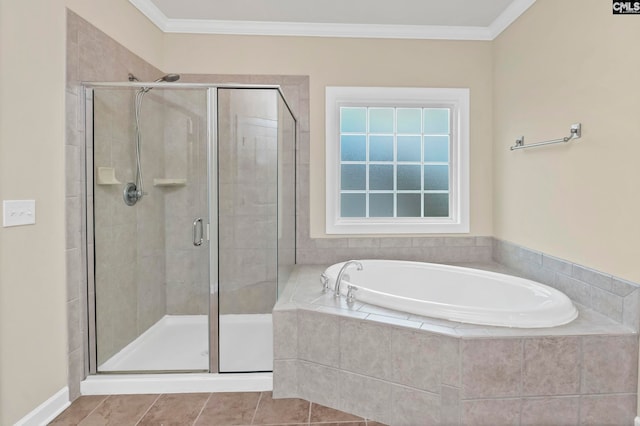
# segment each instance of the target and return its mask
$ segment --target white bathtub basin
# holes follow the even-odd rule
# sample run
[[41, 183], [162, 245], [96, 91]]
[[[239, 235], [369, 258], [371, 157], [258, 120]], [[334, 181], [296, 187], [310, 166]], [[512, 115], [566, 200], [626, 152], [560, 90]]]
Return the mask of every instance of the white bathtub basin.
[[[467, 323], [496, 326], [531, 328], [553, 327], [571, 322], [578, 316], [578, 311], [568, 297], [558, 290], [537, 282], [508, 275], [462, 267], [417, 262], [382, 260], [362, 260], [363, 270], [359, 272], [354, 265], [348, 268], [348, 279], [343, 279], [341, 293], [346, 295], [349, 284], [358, 288], [355, 294], [356, 300], [375, 305], [409, 313]], [[344, 263], [338, 263], [325, 270], [332, 289], [339, 271]]]

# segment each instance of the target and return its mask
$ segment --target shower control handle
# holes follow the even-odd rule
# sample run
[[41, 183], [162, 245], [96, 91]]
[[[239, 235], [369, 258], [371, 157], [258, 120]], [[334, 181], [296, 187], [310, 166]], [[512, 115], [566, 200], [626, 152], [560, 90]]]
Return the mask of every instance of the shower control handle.
[[204, 238], [204, 233], [203, 222], [202, 218], [196, 218], [193, 223], [193, 245], [196, 246], [200, 246], [203, 244]]

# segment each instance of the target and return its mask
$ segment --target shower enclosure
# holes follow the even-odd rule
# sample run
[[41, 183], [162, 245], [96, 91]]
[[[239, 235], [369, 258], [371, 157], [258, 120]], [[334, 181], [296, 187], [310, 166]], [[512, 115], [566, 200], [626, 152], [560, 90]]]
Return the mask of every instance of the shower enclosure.
[[278, 86], [228, 86], [174, 83], [161, 79], [153, 83], [94, 83], [86, 85], [88, 266], [89, 272], [90, 373], [195, 372], [255, 372], [272, 370], [271, 311], [295, 261], [295, 120]]

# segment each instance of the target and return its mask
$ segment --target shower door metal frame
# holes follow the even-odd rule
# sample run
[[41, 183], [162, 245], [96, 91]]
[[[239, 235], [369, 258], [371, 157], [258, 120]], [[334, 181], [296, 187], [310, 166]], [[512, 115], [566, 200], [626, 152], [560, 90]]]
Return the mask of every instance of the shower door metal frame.
[[85, 143], [85, 181], [86, 185], [85, 194], [85, 218], [86, 236], [87, 240], [85, 245], [86, 250], [87, 297], [88, 333], [87, 339], [88, 345], [86, 354], [89, 358], [85, 364], [85, 371], [89, 374], [97, 374], [97, 353], [95, 287], [95, 254], [94, 250], [89, 250], [90, 247], [94, 247], [94, 211], [95, 207], [92, 201], [91, 207], [89, 207], [89, 200], [88, 193], [93, 201], [94, 187], [94, 146], [93, 127], [94, 123], [93, 106], [93, 89], [83, 85], [84, 117]]
[[[213, 373], [218, 373], [217, 332], [217, 279], [217, 255], [218, 251], [217, 240], [217, 226], [212, 226], [214, 215], [217, 211], [217, 197], [211, 194], [212, 189], [217, 191], [217, 186], [211, 184], [216, 175], [213, 168], [217, 166], [215, 145], [217, 142], [215, 130], [216, 123], [211, 114], [215, 112], [215, 93], [210, 85], [193, 84], [153, 83], [106, 83], [82, 82], [83, 94], [84, 105], [85, 153], [86, 194], [94, 195], [94, 137], [93, 133], [94, 123], [94, 112], [93, 107], [94, 89], [98, 88], [109, 89], [138, 89], [142, 87], [154, 87], [173, 90], [188, 90], [199, 89], [204, 91], [206, 95], [206, 112], [207, 122], [206, 127], [207, 183], [207, 223], [203, 237], [209, 242], [209, 263], [208, 267], [209, 279], [208, 330], [209, 350], [210, 355], [208, 372]], [[87, 305], [88, 327], [86, 331], [88, 336], [88, 347], [85, 351], [86, 360], [85, 367], [86, 373], [90, 375], [103, 374], [113, 374], [109, 372], [98, 372], [97, 352], [95, 288], [95, 251], [88, 248], [94, 247], [94, 203], [89, 204], [89, 197], [85, 195], [87, 199], [86, 207], [86, 231], [87, 239], [85, 243], [86, 251]], [[151, 370], [147, 371], [132, 371], [131, 374], [162, 374], [162, 371]], [[214, 299], [212, 292], [214, 288], [216, 292]]]
[[207, 106], [208, 132], [207, 136], [208, 178], [208, 197], [209, 213], [207, 229], [207, 237], [209, 241], [209, 373], [219, 373], [219, 308], [218, 304], [219, 296], [219, 272], [218, 267], [219, 257], [218, 226], [218, 166], [217, 153], [218, 149], [217, 122], [217, 87], [208, 87], [207, 92]]
[[[179, 90], [198, 89], [206, 89], [207, 115], [207, 147], [208, 221], [205, 232], [209, 245], [209, 373], [219, 373], [219, 279], [218, 264], [219, 260], [218, 231], [218, 187], [217, 182], [218, 160], [217, 156], [218, 144], [218, 113], [217, 109], [218, 89], [272, 89], [277, 91], [295, 122], [294, 139], [294, 146], [297, 145], [297, 118], [291, 109], [279, 85], [194, 83], [146, 82], [133, 81], [135, 82], [82, 82], [84, 109], [85, 148], [84, 169], [86, 176], [86, 191], [85, 195], [86, 239], [85, 244], [86, 252], [87, 306], [88, 326], [86, 330], [88, 346], [85, 350], [85, 370], [89, 375], [104, 374], [97, 371], [97, 353], [95, 297], [95, 253], [88, 248], [94, 246], [94, 222], [93, 205], [89, 208], [88, 197], [89, 192], [93, 196], [94, 175], [93, 139], [93, 101], [94, 89], [99, 88], [123, 89], [158, 88]], [[163, 373], [158, 371], [132, 372], [130, 374], [152, 374]], [[294, 173], [297, 166], [294, 160]]]

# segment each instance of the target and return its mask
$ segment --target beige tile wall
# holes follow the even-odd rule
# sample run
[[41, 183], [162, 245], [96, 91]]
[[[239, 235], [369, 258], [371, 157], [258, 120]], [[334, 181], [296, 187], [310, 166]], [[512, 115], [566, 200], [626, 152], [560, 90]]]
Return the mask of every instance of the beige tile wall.
[[135, 131], [133, 125], [133, 92], [124, 90], [98, 89], [94, 92], [94, 149], [93, 170], [89, 165], [88, 174], [100, 167], [111, 167], [122, 184], [116, 185], [103, 185], [98, 181], [93, 193], [95, 230], [94, 236], [95, 254], [95, 276], [98, 365], [116, 353], [156, 322], [166, 313], [166, 287], [164, 192], [153, 186], [153, 177], [164, 176], [164, 155], [162, 117], [165, 111], [163, 95], [159, 91], [147, 93], [142, 102], [140, 122], [143, 137], [141, 146], [145, 196], [134, 206], [126, 206], [122, 197], [123, 183], [135, 181]]
[[[95, 295], [91, 291], [87, 294], [87, 276], [93, 276], [93, 262], [87, 262], [87, 252], [93, 252], [93, 232], [87, 233], [87, 229], [92, 229], [92, 224], [84, 213], [86, 202], [93, 203], [93, 198], [86, 193], [86, 184], [92, 185], [93, 174], [87, 175], [84, 166], [84, 159], [87, 154], [91, 157], [93, 152], [85, 152], [84, 112], [83, 93], [79, 83], [83, 81], [125, 81], [129, 72], [133, 72], [141, 79], [148, 80], [157, 78], [160, 72], [72, 12], [67, 11], [67, 52], [66, 129], [66, 192], [67, 264], [68, 302], [69, 368], [68, 372], [70, 395], [72, 400], [79, 396], [80, 382], [88, 373], [89, 345], [87, 316], [93, 311], [93, 304], [86, 302], [95, 300]], [[88, 240], [88, 250], [83, 242]]]
[[493, 252], [494, 260], [510, 268], [516, 274], [542, 283], [558, 289], [568, 295], [571, 299], [637, 331], [640, 330], [640, 283], [625, 280], [621, 278], [577, 264], [537, 251], [502, 240], [493, 239]]
[[[296, 260], [295, 252], [296, 234], [296, 186], [295, 182], [296, 162], [296, 122], [283, 100], [279, 96], [278, 105], [278, 115], [279, 119], [278, 134], [278, 250], [278, 295], [282, 292], [288, 280]], [[298, 98], [295, 102], [299, 104]]]
[[277, 261], [276, 257], [277, 241], [277, 152], [278, 137], [277, 120], [277, 91], [221, 89], [219, 93], [218, 103], [219, 129], [218, 151], [219, 201], [221, 207], [218, 219], [219, 237], [219, 260], [220, 314], [232, 314], [269, 313], [275, 304], [276, 296]]
[[[136, 304], [136, 330], [138, 336], [166, 314], [166, 274], [165, 249], [166, 245], [164, 229], [165, 219], [164, 192], [153, 185], [153, 177], [164, 176], [164, 165], [165, 153], [163, 141], [163, 129], [165, 106], [165, 100], [161, 91], [149, 91], [143, 99], [140, 117], [140, 124], [142, 133], [141, 158], [145, 190], [148, 194], [133, 208], [136, 212], [136, 223], [137, 230], [135, 267], [136, 271], [134, 287], [138, 290], [134, 297]], [[124, 161], [131, 161], [135, 159], [135, 152], [132, 148], [132, 138], [124, 143], [126, 151]], [[133, 121], [133, 113], [126, 116], [127, 124]], [[125, 205], [119, 198], [117, 205]], [[131, 181], [136, 176], [132, 172]]]
[[[94, 217], [95, 279], [98, 356], [98, 365], [105, 361], [137, 336], [137, 243], [138, 239], [137, 220], [137, 209], [125, 205], [122, 199], [122, 185], [102, 185], [98, 179], [93, 189]], [[131, 154], [127, 148], [134, 139], [132, 126], [126, 126], [130, 121], [127, 114], [132, 114], [132, 94], [125, 91], [98, 90], [94, 95], [94, 168], [103, 167], [115, 168], [116, 177], [123, 182], [131, 182], [135, 173]], [[86, 173], [93, 172], [90, 162]]]
[[186, 179], [186, 186], [161, 187], [164, 197], [165, 224], [163, 232], [166, 236], [165, 260], [166, 264], [166, 313], [174, 315], [208, 315], [209, 297], [209, 274], [208, 243], [198, 247], [193, 245], [193, 221], [200, 216], [207, 223], [208, 201], [207, 121], [207, 106], [206, 89], [189, 91], [165, 91], [164, 116], [164, 178]]

